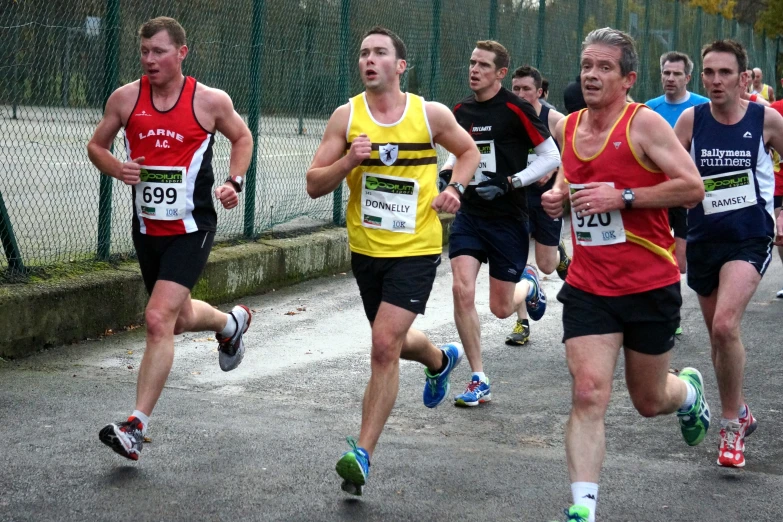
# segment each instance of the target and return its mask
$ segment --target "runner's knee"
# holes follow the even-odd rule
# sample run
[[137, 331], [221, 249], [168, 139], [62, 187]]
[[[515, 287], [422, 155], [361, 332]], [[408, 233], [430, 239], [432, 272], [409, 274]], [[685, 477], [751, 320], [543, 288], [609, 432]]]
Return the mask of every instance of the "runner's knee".
[[371, 366], [376, 367], [381, 367], [386, 368], [398, 364], [402, 345], [402, 341], [394, 336], [389, 334], [377, 333], [374, 332], [372, 338], [371, 362]]
[[573, 405], [574, 409], [583, 411], [590, 410], [596, 410], [605, 412], [608, 405], [611, 393], [611, 380], [607, 382], [601, 379], [597, 378], [589, 372], [577, 372], [573, 377]]
[[516, 310], [512, 302], [499, 302], [490, 300], [490, 310], [496, 317], [500, 319], [504, 319], [510, 317]]
[[463, 281], [459, 281], [455, 277], [452, 287], [453, 298], [455, 307], [462, 309], [470, 308], [475, 305], [475, 285], [469, 284]]
[[170, 314], [158, 308], [152, 307], [148, 307], [145, 312], [145, 319], [147, 327], [147, 336], [155, 339], [164, 337], [168, 335], [173, 335], [174, 330]]

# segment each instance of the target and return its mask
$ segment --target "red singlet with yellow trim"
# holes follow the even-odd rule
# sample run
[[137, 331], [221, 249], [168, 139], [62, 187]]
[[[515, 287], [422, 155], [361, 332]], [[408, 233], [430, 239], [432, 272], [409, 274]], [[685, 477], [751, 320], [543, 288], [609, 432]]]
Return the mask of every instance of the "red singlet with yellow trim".
[[133, 227], [135, 231], [154, 236], [164, 236], [184, 234], [199, 231], [215, 231], [217, 219], [212, 200], [212, 188], [214, 180], [212, 165], [214, 135], [202, 127], [195, 117], [194, 100], [197, 83], [193, 77], [186, 77], [179, 97], [173, 108], [166, 111], [158, 111], [154, 106], [151, 87], [147, 76], [141, 76], [138, 100], [125, 126], [126, 148], [128, 159], [145, 158], [141, 166], [141, 182], [133, 187], [134, 213]]
[[[674, 284], [681, 279], [674, 252], [674, 239], [670, 231], [667, 209], [634, 208], [581, 217], [572, 212], [572, 236], [574, 253], [567, 277], [568, 284], [583, 291], [602, 296], [621, 296], [643, 292]], [[566, 180], [572, 193], [580, 189], [583, 184], [598, 182], [608, 183], [619, 189], [653, 186], [668, 179], [662, 171], [651, 170], [641, 164], [630, 142], [630, 125], [637, 111], [646, 106], [633, 102], [627, 106], [612, 128], [600, 151], [590, 158], [580, 157], [577, 152], [575, 138], [577, 128], [586, 109], [567, 116], [564, 128], [562, 162]]]

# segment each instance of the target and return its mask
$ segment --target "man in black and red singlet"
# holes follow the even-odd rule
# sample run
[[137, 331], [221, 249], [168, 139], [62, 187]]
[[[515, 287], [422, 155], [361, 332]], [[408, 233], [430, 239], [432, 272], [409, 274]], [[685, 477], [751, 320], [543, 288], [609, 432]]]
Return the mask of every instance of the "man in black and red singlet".
[[709, 425], [709, 414], [700, 373], [691, 367], [681, 370], [679, 378], [667, 372], [681, 305], [680, 279], [666, 207], [696, 205], [705, 194], [693, 162], [678, 148], [675, 134], [663, 118], [639, 103], [626, 103], [626, 95], [635, 82], [638, 57], [631, 36], [607, 27], [589, 33], [583, 44], [581, 60], [581, 83], [587, 108], [558, 121], [555, 132], [563, 152], [562, 168], [554, 187], [542, 196], [542, 204], [551, 217], [561, 217], [565, 200], [571, 195], [573, 254], [568, 276], [557, 298], [562, 302], [567, 364], [572, 377], [572, 408], [566, 431], [566, 450], [574, 504], [568, 512], [569, 520], [594, 520], [599, 476], [605, 452], [604, 421], [611, 393], [613, 376], [620, 349], [624, 348], [627, 387], [634, 406], [645, 418], [677, 411], [683, 436], [690, 446], [701, 442]]
[[[224, 92], [204, 86], [182, 73], [182, 62], [188, 54], [184, 29], [173, 18], [159, 17], [146, 22], [140, 27], [142, 78], [115, 90], [107, 101], [103, 117], [88, 145], [89, 158], [101, 172], [133, 187], [133, 239], [145, 285], [150, 297], [145, 313], [147, 326], [146, 347], [139, 371], [135, 409], [127, 421], [107, 425], [99, 433], [100, 440], [125, 458], [138, 460], [151, 413], [165, 385], [174, 358], [174, 335], [188, 331], [215, 331], [219, 344], [219, 364], [224, 371], [232, 370], [241, 362], [244, 352], [243, 335], [252, 321], [250, 311], [243, 305], [235, 306], [229, 314], [222, 313], [207, 303], [192, 299], [190, 293], [205, 266], [215, 236], [217, 216], [212, 201], [213, 186], [212, 149], [215, 131], [221, 132], [232, 144], [228, 179], [213, 192], [226, 210], [236, 207], [252, 152], [252, 139], [248, 128], [234, 110], [231, 98]], [[122, 163], [114, 157], [110, 148], [118, 132], [124, 126], [127, 161]]]

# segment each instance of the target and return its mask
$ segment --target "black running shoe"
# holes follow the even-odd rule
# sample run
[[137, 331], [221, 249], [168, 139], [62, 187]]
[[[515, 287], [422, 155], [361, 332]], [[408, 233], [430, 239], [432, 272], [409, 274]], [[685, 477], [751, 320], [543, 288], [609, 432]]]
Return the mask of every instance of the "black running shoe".
[[141, 450], [143, 445], [143, 424], [135, 417], [130, 417], [127, 421], [118, 423], [113, 423], [106, 426], [99, 432], [99, 439], [117, 453], [131, 460], [137, 461], [139, 459]]
[[559, 263], [556, 269], [557, 273], [561, 280], [565, 281], [567, 276], [569, 265], [570, 267], [571, 260], [566, 251], [564, 241], [563, 243], [562, 239], [558, 246], [559, 259]]
[[517, 319], [516, 323], [513, 330], [511, 334], [506, 337], [505, 342], [508, 345], [523, 345], [527, 343], [529, 339], [530, 333], [530, 329], [529, 325], [523, 323], [521, 320]]

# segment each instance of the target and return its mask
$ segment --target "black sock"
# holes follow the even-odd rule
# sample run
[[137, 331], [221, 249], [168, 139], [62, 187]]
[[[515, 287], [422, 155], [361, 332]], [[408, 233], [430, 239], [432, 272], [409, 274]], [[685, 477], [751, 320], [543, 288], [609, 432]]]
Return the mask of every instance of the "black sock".
[[443, 351], [442, 352], [442, 365], [438, 371], [433, 373], [433, 375], [438, 375], [445, 371], [447, 369], [449, 362], [449, 360], [446, 354], [445, 350]]
[[527, 319], [522, 319], [521, 322], [523, 325], [529, 327], [529, 320]]

